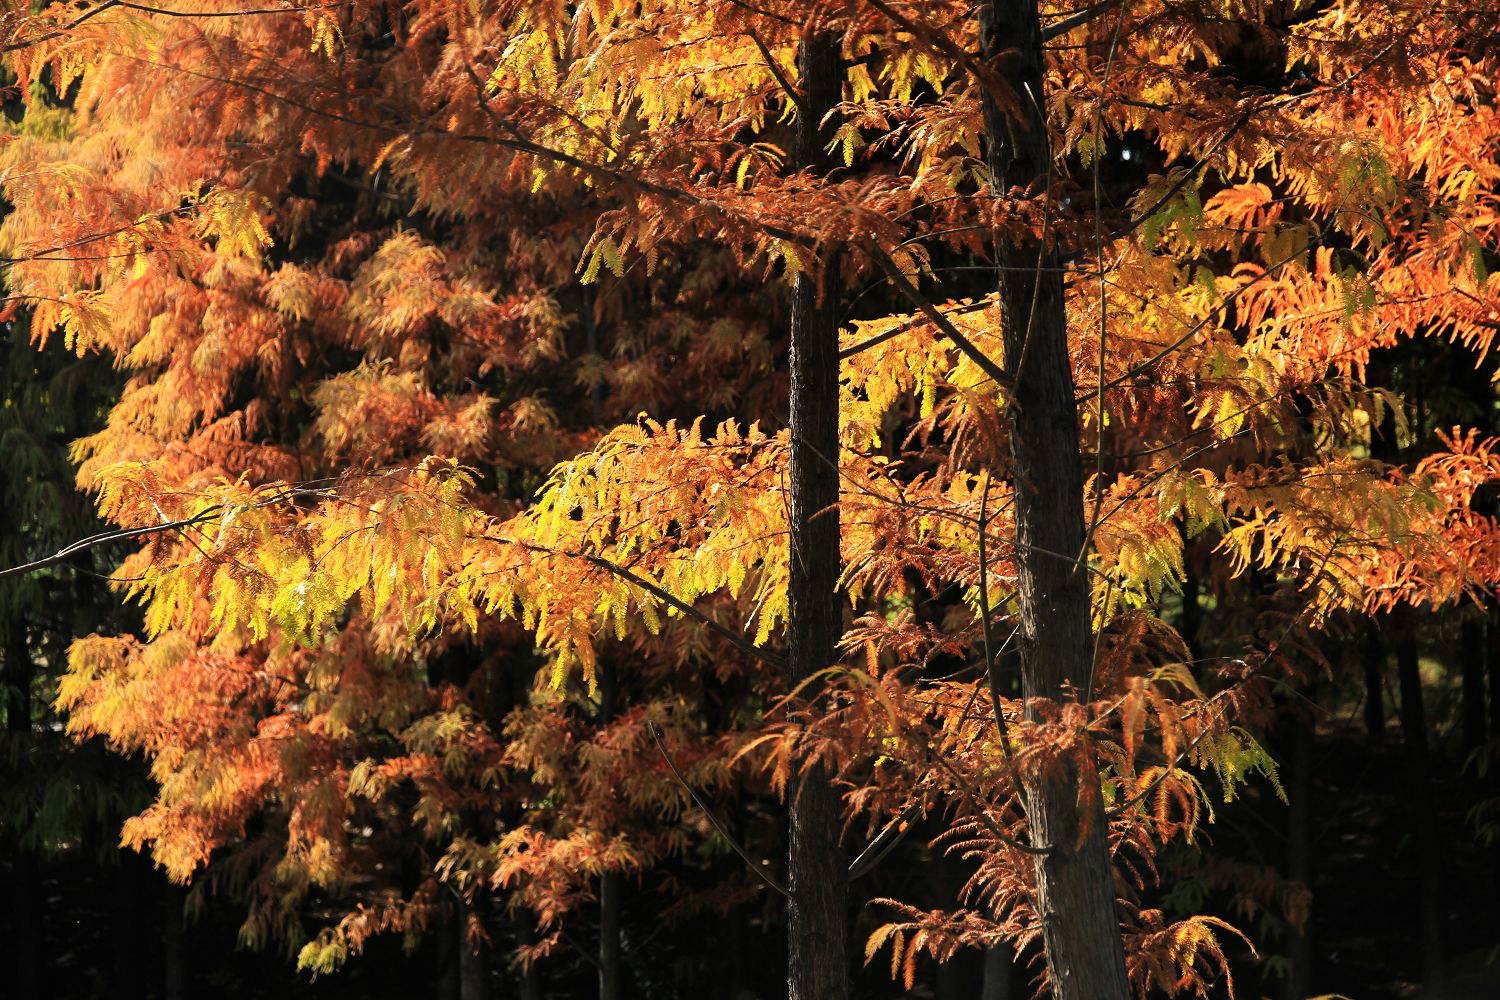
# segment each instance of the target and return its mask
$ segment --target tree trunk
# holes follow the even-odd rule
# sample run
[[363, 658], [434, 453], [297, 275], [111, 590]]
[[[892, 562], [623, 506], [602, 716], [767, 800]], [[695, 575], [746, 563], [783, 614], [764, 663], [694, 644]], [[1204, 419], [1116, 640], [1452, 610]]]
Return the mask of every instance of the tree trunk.
[[1425, 988], [1429, 995], [1440, 996], [1444, 985], [1441, 867], [1422, 690], [1417, 646], [1413, 633], [1414, 617], [1408, 610], [1397, 622], [1395, 645], [1401, 700], [1401, 722], [1408, 773], [1406, 793], [1409, 798], [1406, 806], [1413, 823], [1414, 846], [1417, 853], [1419, 884], [1419, 924]]
[[[600, 1000], [619, 1000], [623, 997], [621, 954], [622, 907], [624, 886], [621, 874], [615, 871], [605, 871], [600, 876], [599, 885], [600, 926], [598, 955]], [[601, 731], [608, 727], [615, 717], [616, 679], [612, 665], [601, 663], [598, 668], [599, 726]]]
[[[840, 521], [838, 511], [838, 314], [830, 280], [839, 266], [836, 251], [825, 254], [821, 281], [800, 273], [793, 284], [790, 365], [790, 430], [792, 438], [789, 475], [790, 554], [787, 661], [789, 684], [795, 686], [833, 663], [841, 619], [837, 582], [840, 574]], [[841, 801], [826, 771], [820, 763], [806, 770], [789, 788], [788, 988], [790, 1000], [842, 1000], [847, 994], [846, 864], [839, 844]], [[843, 70], [838, 38], [813, 30], [797, 53], [803, 104], [799, 111], [794, 163], [795, 167], [828, 167], [824, 149], [831, 138], [831, 129], [819, 125], [842, 97]]]
[[620, 939], [621, 931], [621, 899], [623, 888], [621, 875], [617, 872], [605, 872], [600, 876], [599, 891], [600, 920], [599, 967], [599, 1000], [622, 1000], [622, 975]]
[[[521, 1000], [544, 1000], [543, 981], [538, 963], [532, 960], [521, 973]], [[522, 943], [529, 946], [536, 944], [536, 932], [531, 917], [519, 914], [516, 919], [518, 926], [518, 935]]]
[[1008, 945], [1001, 943], [985, 951], [981, 992], [981, 1000], [1010, 1000], [1013, 996], [1013, 975], [1014, 957], [1012, 949]]
[[460, 1000], [485, 1000], [487, 992], [488, 949], [482, 941], [471, 937], [469, 932], [471, 923], [476, 914], [482, 914], [483, 896], [471, 901], [465, 898], [460, 901], [458, 927], [458, 972]]
[[[1500, 641], [1500, 607], [1490, 613], [1488, 624], [1488, 650], [1487, 663], [1489, 706], [1489, 734], [1491, 739], [1500, 740], [1500, 650], [1494, 649], [1494, 644]], [[1500, 778], [1500, 769], [1491, 772]]]
[[[41, 944], [40, 872], [35, 855], [22, 844], [18, 843], [13, 846], [11, 910], [12, 925], [11, 942], [14, 959], [12, 979], [16, 1000], [42, 1000], [40, 956]], [[13, 621], [6, 633], [4, 650], [4, 682], [8, 699], [5, 704], [7, 737], [14, 742], [14, 759], [20, 772], [29, 766], [34, 665], [27, 642], [24, 626]]]
[[1372, 625], [1366, 634], [1364, 646], [1363, 669], [1365, 691], [1364, 718], [1367, 734], [1372, 742], [1382, 742], [1385, 734], [1385, 722], [1383, 681], [1386, 652], [1380, 635]]
[[1461, 629], [1460, 655], [1462, 659], [1461, 674], [1462, 749], [1465, 757], [1482, 746], [1486, 742], [1485, 681], [1485, 665], [1483, 623], [1477, 618], [1466, 618]]
[[[1075, 388], [1069, 359], [1062, 284], [1056, 253], [1050, 244], [1023, 235], [996, 246], [1005, 371], [1012, 383], [1011, 437], [1015, 490], [1014, 510], [1023, 686], [1030, 714], [1035, 699], [1061, 699], [1089, 683], [1093, 651], [1090, 593], [1081, 560], [1085, 534]], [[1079, 776], [1074, 766], [1026, 782], [1026, 811], [1033, 843], [1052, 848], [1036, 860], [1037, 905], [1053, 992], [1057, 1000], [1124, 1000], [1129, 996], [1115, 893], [1102, 816], [1083, 817], [1077, 808]], [[1035, 0], [980, 5], [980, 39], [985, 62], [1001, 73], [1023, 111], [1021, 121], [1008, 114], [987, 91], [984, 102], [987, 157], [995, 192], [1044, 186], [1051, 152], [1040, 104], [1044, 101], [1041, 40]]]
[[186, 1000], [187, 950], [183, 892], [176, 885], [166, 884], [161, 894], [163, 957], [163, 1000]]
[[[1294, 722], [1287, 788], [1289, 804], [1287, 819], [1287, 877], [1312, 890], [1312, 781], [1314, 738], [1314, 720], [1299, 711]], [[1312, 994], [1312, 948], [1309, 910], [1307, 921], [1299, 928], [1293, 928], [1288, 952], [1287, 1000], [1305, 1000]]]

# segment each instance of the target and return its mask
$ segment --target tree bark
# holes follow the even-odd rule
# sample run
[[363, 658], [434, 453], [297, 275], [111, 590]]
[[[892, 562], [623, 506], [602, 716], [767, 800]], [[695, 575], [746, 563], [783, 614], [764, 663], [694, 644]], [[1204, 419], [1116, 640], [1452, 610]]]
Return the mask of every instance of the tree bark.
[[1401, 722], [1408, 773], [1406, 792], [1413, 825], [1414, 846], [1417, 853], [1419, 884], [1419, 926], [1425, 987], [1429, 995], [1441, 995], [1445, 981], [1443, 955], [1441, 866], [1430, 760], [1425, 723], [1425, 714], [1413, 615], [1407, 610], [1397, 621], [1395, 645], [1401, 700]]
[[[1022, 234], [996, 243], [1005, 371], [1012, 383], [1011, 431], [1023, 691], [1031, 714], [1036, 699], [1063, 699], [1089, 683], [1093, 652], [1090, 593], [1082, 562], [1085, 534], [1075, 388], [1068, 352], [1063, 290], [1056, 252], [1049, 243]], [[1080, 816], [1077, 769], [1070, 766], [1025, 784], [1026, 811], [1033, 843], [1052, 848], [1036, 860], [1038, 912], [1055, 1000], [1125, 1000], [1129, 995], [1115, 893], [1102, 816]], [[980, 40], [984, 62], [1000, 73], [1023, 112], [1020, 120], [1005, 111], [987, 89], [984, 104], [987, 157], [995, 192], [1044, 187], [1049, 172], [1050, 150], [1045, 120], [1040, 31], [1035, 0], [980, 4]]]
[[[837, 251], [827, 251], [820, 279], [800, 273], [793, 283], [790, 364], [790, 431], [792, 436], [789, 475], [790, 558], [787, 666], [789, 684], [795, 686], [833, 663], [840, 629], [840, 522], [838, 510], [838, 315], [830, 278], [838, 269]], [[789, 789], [788, 987], [790, 1000], [843, 1000], [847, 995], [846, 863], [839, 844], [841, 801], [823, 765], [809, 767]], [[796, 168], [829, 168], [825, 149], [832, 131], [821, 123], [841, 99], [844, 74], [838, 38], [813, 29], [798, 51], [801, 93], [794, 161]]]

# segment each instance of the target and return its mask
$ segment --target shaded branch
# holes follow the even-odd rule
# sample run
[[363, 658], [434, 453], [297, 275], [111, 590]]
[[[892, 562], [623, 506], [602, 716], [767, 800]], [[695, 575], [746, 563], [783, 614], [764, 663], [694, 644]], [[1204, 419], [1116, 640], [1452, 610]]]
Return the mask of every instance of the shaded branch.
[[658, 750], [674, 777], [703, 812], [717, 831], [740, 857], [761, 882], [784, 897], [790, 899], [789, 888], [753, 861], [748, 853], [730, 833], [715, 813], [698, 793], [686, 780], [665, 747], [660, 731], [654, 722], [648, 720], [647, 728]]

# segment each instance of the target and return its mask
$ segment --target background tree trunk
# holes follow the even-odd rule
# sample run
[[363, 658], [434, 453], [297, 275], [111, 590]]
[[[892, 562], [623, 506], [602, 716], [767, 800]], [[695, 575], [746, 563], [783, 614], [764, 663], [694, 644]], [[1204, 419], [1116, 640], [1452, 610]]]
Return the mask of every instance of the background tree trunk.
[[[1085, 534], [1075, 388], [1069, 359], [1062, 283], [1056, 253], [1048, 243], [1024, 239], [996, 246], [1006, 374], [1012, 379], [1011, 424], [1023, 690], [1030, 706], [1032, 698], [1061, 699], [1089, 684], [1093, 652], [1089, 585], [1081, 565]], [[1113, 880], [1101, 816], [1082, 817], [1077, 807], [1079, 777], [1073, 767], [1026, 785], [1026, 809], [1033, 843], [1053, 848], [1037, 859], [1038, 907], [1054, 996], [1059, 1000], [1124, 1000], [1129, 996]], [[980, 39], [985, 62], [1000, 72], [1023, 110], [1023, 121], [1010, 116], [988, 92], [984, 101], [987, 159], [996, 192], [1045, 186], [1051, 152], [1043, 112], [1042, 48], [1035, 0], [980, 6]]]
[[[841, 619], [837, 582], [840, 574], [840, 521], [838, 513], [838, 314], [829, 279], [839, 268], [836, 251], [825, 254], [823, 280], [799, 274], [793, 285], [790, 364], [790, 569], [787, 661], [789, 683], [794, 686], [833, 663]], [[790, 1000], [842, 1000], [847, 994], [846, 864], [839, 843], [840, 800], [823, 766], [808, 768], [789, 790], [789, 831], [788, 980]], [[798, 168], [828, 166], [824, 150], [833, 132], [820, 124], [841, 98], [844, 75], [837, 37], [813, 30], [799, 49], [798, 64], [802, 95], [793, 165]]]
[[[621, 1000], [623, 995], [621, 954], [622, 908], [624, 887], [621, 873], [614, 871], [605, 871], [599, 877], [599, 891], [600, 925], [598, 955], [600, 1000]], [[601, 731], [611, 724], [615, 716], [616, 690], [616, 676], [612, 665], [601, 663], [598, 669], [599, 727]]]
[[1385, 734], [1385, 718], [1383, 685], [1386, 651], [1381, 636], [1372, 623], [1365, 636], [1363, 660], [1362, 664], [1365, 693], [1363, 708], [1365, 727], [1372, 742], [1382, 742]]
[[[23, 843], [12, 844], [10, 914], [12, 923], [11, 942], [13, 965], [10, 979], [16, 1000], [42, 1000], [40, 956], [41, 946], [40, 872], [36, 857]], [[3, 653], [5, 692], [9, 697], [5, 706], [7, 736], [13, 743], [14, 759], [23, 771], [29, 755], [32, 711], [32, 686], [35, 667], [30, 654], [24, 626], [15, 621], [7, 631]], [[26, 823], [15, 824], [18, 830]]]
[[474, 903], [465, 898], [460, 901], [458, 927], [458, 944], [459, 994], [461, 1000], [485, 1000], [487, 995], [488, 949], [482, 942], [472, 939], [469, 934], [470, 921], [477, 913], [483, 915], [483, 897], [479, 896]]
[[1011, 1000], [1014, 995], [1013, 990], [1014, 954], [1009, 945], [999, 944], [985, 952], [981, 990], [981, 1000]]
[[1429, 995], [1440, 996], [1444, 985], [1441, 869], [1431, 767], [1417, 645], [1413, 632], [1415, 615], [1407, 610], [1397, 619], [1394, 640], [1401, 698], [1400, 714], [1408, 774], [1407, 790], [1419, 876], [1419, 926], [1425, 987]]
[[1486, 739], [1485, 682], [1485, 646], [1482, 620], [1466, 617], [1461, 627], [1460, 655], [1461, 659], [1461, 728], [1462, 750], [1465, 757], [1483, 745]]
[[[1500, 739], [1500, 650], [1495, 649], [1494, 645], [1500, 642], [1500, 606], [1490, 612], [1487, 641], [1489, 645], [1487, 663], [1489, 706], [1489, 735], [1491, 739]], [[1500, 768], [1493, 772], [1500, 779]]]
[[162, 887], [160, 899], [162, 926], [163, 960], [163, 1000], [186, 1000], [187, 958], [187, 932], [184, 909], [184, 893], [177, 885], [167, 884]]
[[[1287, 791], [1289, 803], [1287, 818], [1287, 877], [1312, 889], [1312, 778], [1315, 729], [1313, 718], [1299, 711], [1293, 723], [1292, 744], [1288, 770]], [[1312, 952], [1310, 910], [1308, 920], [1300, 929], [1293, 929], [1288, 951], [1287, 1000], [1306, 1000], [1312, 993]]]

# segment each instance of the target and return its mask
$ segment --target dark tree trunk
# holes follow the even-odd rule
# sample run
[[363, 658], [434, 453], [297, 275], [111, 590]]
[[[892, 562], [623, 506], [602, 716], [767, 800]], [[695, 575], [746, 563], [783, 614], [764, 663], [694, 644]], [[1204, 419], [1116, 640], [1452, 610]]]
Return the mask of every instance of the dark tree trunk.
[[981, 990], [981, 1000], [1011, 1000], [1014, 995], [1013, 988], [1014, 954], [1009, 945], [999, 944], [985, 952]]
[[470, 937], [470, 926], [474, 916], [482, 914], [484, 897], [478, 895], [473, 902], [465, 898], [460, 901], [457, 939], [459, 992], [460, 1000], [485, 1000], [487, 993], [488, 949], [482, 940]]
[[1419, 879], [1419, 926], [1425, 987], [1429, 995], [1439, 996], [1444, 986], [1441, 867], [1430, 761], [1417, 646], [1414, 634], [1414, 616], [1408, 611], [1397, 620], [1395, 645], [1401, 702], [1400, 714], [1407, 766], [1406, 807], [1412, 820]]
[[744, 906], [730, 909], [721, 920], [720, 937], [722, 952], [722, 963], [713, 973], [712, 978], [715, 983], [722, 983], [722, 993], [729, 1000], [740, 1000], [746, 992], [747, 972], [745, 957], [747, 915]]
[[1372, 626], [1365, 636], [1363, 663], [1363, 673], [1365, 690], [1364, 717], [1367, 734], [1373, 742], [1383, 742], [1385, 731], [1385, 718], [1383, 684], [1386, 650], [1381, 636]]
[[1465, 756], [1480, 748], [1486, 742], [1485, 679], [1485, 648], [1483, 623], [1477, 619], [1466, 618], [1461, 629], [1460, 655], [1462, 659], [1461, 680], [1462, 749]]
[[[544, 1000], [544, 994], [541, 969], [534, 960], [526, 966], [521, 974], [521, 1000]], [[536, 933], [531, 919], [525, 915], [517, 917], [519, 937], [524, 945], [533, 945], [536, 941]]]
[[[599, 885], [600, 928], [598, 955], [600, 1000], [621, 1000], [623, 995], [621, 934], [624, 884], [620, 872], [607, 871], [600, 874]], [[599, 726], [601, 731], [611, 724], [615, 716], [616, 692], [616, 677], [612, 665], [601, 663], [598, 668]]]
[[438, 919], [437, 933], [436, 976], [436, 995], [444, 1000], [460, 1000], [460, 952], [464, 946], [463, 942], [464, 932], [461, 914], [456, 918], [447, 910]]
[[[800, 274], [793, 285], [790, 364], [790, 430], [792, 438], [789, 475], [790, 554], [787, 660], [789, 684], [796, 685], [833, 663], [841, 619], [837, 582], [840, 574], [840, 521], [838, 511], [838, 312], [830, 281], [838, 267], [837, 252], [826, 251], [822, 281]], [[789, 826], [788, 983], [790, 1000], [842, 1000], [847, 994], [846, 864], [839, 843], [841, 801], [823, 766], [808, 768], [789, 790]], [[828, 168], [825, 147], [832, 132], [820, 123], [842, 97], [843, 70], [837, 37], [812, 30], [797, 53], [802, 98], [793, 166]]]
[[[1287, 817], [1287, 877], [1312, 890], [1312, 773], [1314, 765], [1314, 720], [1303, 713], [1298, 713], [1294, 723], [1287, 788], [1289, 807]], [[1312, 962], [1311, 923], [1310, 915], [1302, 927], [1293, 929], [1289, 946], [1286, 1000], [1304, 1000], [1312, 995]]]
[[[1494, 649], [1494, 644], [1500, 641], [1500, 607], [1490, 613], [1487, 632], [1487, 662], [1489, 709], [1489, 734], [1491, 739], [1500, 740], [1500, 650]], [[1500, 767], [1491, 772], [1500, 778]]]
[[167, 884], [161, 895], [163, 958], [163, 1000], [186, 1000], [187, 959], [187, 935], [184, 908], [184, 894], [176, 885]]
[[599, 970], [599, 1000], [619, 1000], [623, 997], [622, 986], [621, 942], [621, 898], [624, 886], [619, 872], [605, 872], [600, 876], [599, 889], [600, 923]]
[[[17, 1000], [42, 1000], [42, 982], [40, 960], [41, 944], [40, 872], [35, 855], [21, 843], [12, 846], [12, 880], [10, 907], [12, 924], [11, 941], [14, 956], [11, 982]], [[14, 759], [19, 773], [29, 766], [34, 665], [23, 625], [12, 623], [5, 637], [4, 656], [4, 684], [9, 698], [5, 705], [7, 737], [14, 742]]]
[[[1069, 359], [1062, 284], [1055, 249], [1023, 236], [996, 246], [1005, 371], [1012, 383], [1011, 435], [1015, 488], [1014, 510], [1023, 686], [1030, 713], [1034, 698], [1061, 699], [1089, 684], [1093, 650], [1089, 585], [1081, 564], [1085, 533], [1075, 388]], [[1103, 816], [1080, 816], [1077, 769], [1068, 767], [1026, 783], [1026, 810], [1033, 842], [1052, 849], [1037, 859], [1038, 908], [1053, 991], [1057, 1000], [1124, 1000], [1129, 996], [1113, 879], [1103, 831]], [[1015, 187], [1035, 189], [1045, 185], [1051, 155], [1045, 121], [1040, 32], [1035, 0], [980, 5], [980, 37], [984, 61], [1001, 73], [1025, 116], [1018, 121], [986, 93], [984, 112], [988, 164], [997, 194]]]

